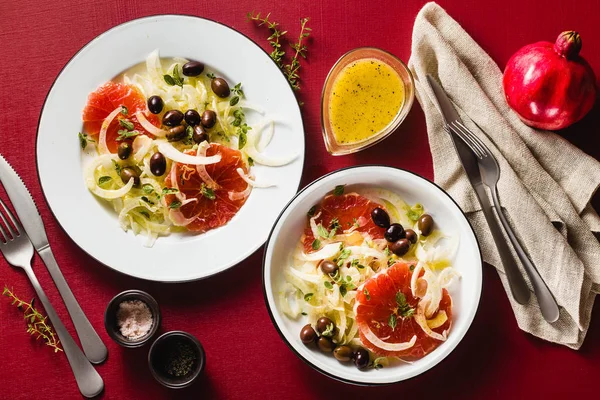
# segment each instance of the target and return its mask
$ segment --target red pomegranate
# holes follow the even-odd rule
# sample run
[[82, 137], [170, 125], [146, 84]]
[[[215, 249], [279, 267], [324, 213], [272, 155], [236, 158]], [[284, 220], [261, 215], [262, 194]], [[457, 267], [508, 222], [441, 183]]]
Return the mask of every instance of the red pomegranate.
[[542, 41], [525, 46], [515, 53], [509, 61], [504, 72], [503, 85], [508, 104], [528, 126], [549, 130], [557, 130], [562, 129], [578, 121], [586, 115], [593, 106], [596, 98], [596, 82], [594, 73], [590, 66], [579, 54], [582, 44], [580, 36], [576, 31], [565, 31], [559, 35], [555, 43]]

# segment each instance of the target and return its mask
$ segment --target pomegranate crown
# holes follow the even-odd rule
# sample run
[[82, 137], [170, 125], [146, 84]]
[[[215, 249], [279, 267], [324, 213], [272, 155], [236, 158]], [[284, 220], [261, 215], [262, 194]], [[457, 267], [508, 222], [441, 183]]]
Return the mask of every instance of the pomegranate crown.
[[574, 31], [563, 31], [558, 37], [555, 42], [554, 47], [555, 51], [561, 56], [567, 59], [573, 59], [578, 57], [580, 51], [582, 46], [581, 38], [578, 32]]

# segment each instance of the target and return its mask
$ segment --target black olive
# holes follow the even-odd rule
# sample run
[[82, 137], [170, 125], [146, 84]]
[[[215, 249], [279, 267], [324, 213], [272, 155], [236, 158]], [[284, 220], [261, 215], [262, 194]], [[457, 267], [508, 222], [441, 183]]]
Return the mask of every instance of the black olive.
[[327, 337], [323, 336], [322, 336], [318, 338], [317, 344], [320, 350], [326, 353], [331, 353], [334, 349], [335, 345], [331, 339]]
[[222, 98], [227, 98], [230, 94], [230, 89], [228, 84], [224, 79], [220, 78], [216, 78], [211, 81], [211, 88], [214, 93], [218, 96]]
[[300, 332], [300, 337], [301, 341], [305, 344], [309, 344], [314, 342], [316, 340], [317, 336], [316, 332], [315, 331], [310, 324], [308, 324], [304, 326]]
[[214, 111], [210, 110], [205, 110], [202, 115], [201, 118], [201, 124], [206, 128], [212, 128], [216, 123], [216, 118], [217, 120], [216, 114]]
[[152, 173], [156, 176], [162, 176], [166, 171], [166, 159], [162, 153], [158, 152], [155, 152], [150, 159], [150, 169]]
[[163, 124], [170, 127], [174, 127], [178, 125], [182, 122], [184, 118], [184, 114], [181, 111], [177, 110], [170, 110], [164, 114], [162, 121]]
[[130, 155], [132, 151], [132, 148], [130, 143], [126, 142], [123, 142], [119, 144], [117, 153], [119, 158], [123, 160], [127, 159]]
[[155, 114], [159, 114], [163, 109], [164, 104], [162, 99], [160, 96], [154, 95], [150, 97], [149, 96], [147, 103], [148, 108], [151, 113]]
[[338, 270], [338, 265], [332, 261], [324, 260], [320, 263], [320, 267], [323, 273], [331, 275], [334, 275]]
[[190, 109], [188, 110], [187, 110], [184, 116], [186, 123], [191, 126], [195, 126], [199, 124], [201, 120], [200, 114], [195, 110], [194, 109]]
[[432, 233], [434, 223], [433, 219], [430, 215], [426, 214], [424, 214], [419, 218], [418, 223], [418, 227], [421, 232], [422, 236], [427, 236]]
[[182, 125], [180, 125], [169, 129], [168, 134], [167, 132], [166, 137], [169, 142], [173, 142], [182, 140], [186, 135], [186, 128]]
[[134, 180], [134, 186], [138, 186], [140, 184], [140, 180], [138, 172], [133, 168], [131, 167], [125, 167], [121, 169], [120, 176], [123, 182], [123, 183], [127, 184], [130, 180], [132, 177]]
[[353, 356], [353, 352], [352, 348], [346, 345], [341, 345], [343, 346], [337, 346], [334, 350], [333, 354], [336, 359], [341, 362], [347, 362], [351, 360]]
[[403, 238], [389, 245], [389, 249], [395, 254], [398, 256], [402, 256], [407, 253], [410, 248], [410, 242], [407, 238]]
[[359, 348], [355, 351], [354, 356], [354, 362], [357, 368], [361, 370], [367, 368], [369, 364], [370, 360], [369, 354], [368, 351], [363, 348]]
[[394, 223], [389, 226], [384, 235], [385, 239], [389, 242], [395, 242], [405, 237], [405, 234], [404, 229], [402, 225], [397, 223]]
[[406, 229], [408, 230], [405, 230], [405, 236], [412, 244], [416, 243], [417, 239], [417, 235], [414, 230], [410, 229]]
[[390, 225], [390, 219], [389, 215], [384, 209], [377, 207], [371, 213], [371, 217], [374, 223], [378, 226], [387, 229]]
[[317, 322], [316, 327], [318, 332], [321, 334], [329, 330], [332, 333], [335, 328], [335, 324], [329, 318], [325, 317], [321, 317]]
[[193, 131], [192, 138], [195, 143], [199, 144], [210, 139], [208, 134], [201, 125], [196, 125], [198, 126], [194, 126]]
[[200, 75], [203, 71], [204, 69], [204, 65], [202, 62], [194, 61], [190, 61], [186, 63], [185, 63], [182, 68], [183, 75], [192, 77]]

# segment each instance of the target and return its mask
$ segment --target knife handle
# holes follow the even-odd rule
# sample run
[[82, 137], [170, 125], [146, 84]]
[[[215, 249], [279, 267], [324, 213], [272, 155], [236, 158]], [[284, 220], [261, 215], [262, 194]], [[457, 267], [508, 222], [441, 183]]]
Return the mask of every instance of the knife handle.
[[23, 267], [34, 288], [59, 338], [76, 380], [79, 389], [83, 396], [90, 398], [96, 396], [103, 390], [104, 386], [103, 380], [79, 348], [61, 321], [40, 285], [31, 267]]
[[559, 309], [557, 303], [549, 289], [540, 275], [537, 269], [530, 260], [516, 237], [501, 208], [497, 193], [497, 188], [491, 190], [495, 210], [524, 268], [530, 279], [543, 316], [545, 320], [552, 323], [559, 319]]
[[481, 204], [483, 213], [488, 225], [502, 262], [512, 295], [516, 302], [520, 304], [527, 304], [531, 294], [514, 258], [511, 253], [507, 243], [502, 233], [501, 229], [496, 220], [491, 212], [491, 205], [483, 186], [479, 185], [474, 188], [477, 194]]
[[95, 364], [103, 362], [107, 357], [108, 352], [106, 347], [84, 313], [72, 292], [57, 264], [50, 247], [46, 248], [38, 252], [45, 264], [60, 294], [63, 299], [74, 325], [84, 352], [89, 361]]

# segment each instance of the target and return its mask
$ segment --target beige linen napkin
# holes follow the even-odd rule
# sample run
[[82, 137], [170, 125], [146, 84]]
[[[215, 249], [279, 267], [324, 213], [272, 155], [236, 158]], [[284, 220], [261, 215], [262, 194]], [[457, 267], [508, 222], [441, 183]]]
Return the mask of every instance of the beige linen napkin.
[[600, 287], [600, 244], [592, 232], [600, 232], [600, 219], [589, 203], [600, 182], [600, 163], [554, 133], [537, 131], [524, 125], [506, 103], [502, 87], [502, 72], [494, 62], [462, 28], [437, 4], [428, 2], [418, 14], [414, 26], [409, 66], [415, 77], [417, 97], [425, 113], [434, 167], [435, 182], [448, 191], [465, 212], [480, 242], [484, 261], [496, 267], [506, 291], [510, 293], [497, 250], [472, 188], [462, 168], [450, 138], [443, 130], [443, 120], [433, 101], [433, 93], [426, 80], [427, 73], [438, 79], [453, 102], [466, 125], [488, 145], [500, 164], [501, 176], [498, 186], [500, 201], [508, 220], [560, 306], [560, 319], [551, 325], [542, 318], [536, 298], [532, 295], [528, 304], [520, 305], [508, 295], [520, 328], [538, 337], [577, 349], [581, 346], [588, 328], [594, 299]]

